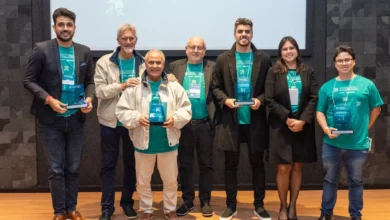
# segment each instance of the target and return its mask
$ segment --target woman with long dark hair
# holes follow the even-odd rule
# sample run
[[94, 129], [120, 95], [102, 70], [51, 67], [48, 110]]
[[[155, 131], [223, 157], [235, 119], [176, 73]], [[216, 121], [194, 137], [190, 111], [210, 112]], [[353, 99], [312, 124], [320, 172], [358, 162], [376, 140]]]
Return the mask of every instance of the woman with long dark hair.
[[[283, 38], [280, 42], [278, 50], [278, 56], [276, 65], [270, 69], [267, 76], [265, 88], [266, 104], [269, 110], [269, 114], [268, 118], [270, 129], [270, 144], [267, 156], [269, 162], [277, 164], [277, 171], [276, 180], [280, 202], [279, 220], [293, 220], [297, 219], [296, 208], [296, 203], [301, 185], [303, 163], [315, 162], [317, 160], [315, 140], [314, 121], [316, 109], [318, 86], [313, 69], [303, 63], [300, 54], [298, 45], [296, 41], [293, 37], [288, 36]], [[290, 188], [290, 200], [288, 205], [287, 200], [287, 196]]]

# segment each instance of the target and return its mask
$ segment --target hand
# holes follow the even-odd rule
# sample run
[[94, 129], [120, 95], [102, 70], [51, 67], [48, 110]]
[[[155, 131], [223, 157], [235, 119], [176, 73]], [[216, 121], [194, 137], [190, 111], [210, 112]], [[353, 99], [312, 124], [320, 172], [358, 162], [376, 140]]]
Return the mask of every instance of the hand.
[[127, 79], [124, 83], [121, 84], [121, 89], [123, 92], [126, 88], [130, 87], [134, 87], [137, 86], [140, 82], [137, 78], [131, 78]]
[[56, 99], [52, 98], [48, 100], [47, 103], [52, 109], [54, 111], [61, 114], [64, 114], [67, 110], [66, 108], [67, 104], [65, 104]]
[[338, 137], [340, 134], [332, 134], [331, 131], [336, 130], [337, 130], [336, 128], [328, 127], [324, 129], [324, 133], [331, 139]]
[[252, 98], [252, 99], [254, 102], [254, 104], [250, 106], [252, 110], [258, 110], [260, 108], [261, 104], [260, 100], [256, 98]]
[[139, 119], [139, 124], [142, 126], [149, 126], [150, 125], [149, 122], [148, 117], [146, 115], [142, 115]]
[[302, 120], [296, 120], [294, 121], [290, 124], [289, 129], [294, 132], [299, 132], [303, 130], [303, 126], [304, 126], [306, 122]]
[[235, 105], [234, 103], [236, 99], [226, 99], [225, 103], [224, 104], [230, 108], [233, 109], [240, 107], [239, 105]]
[[164, 126], [162, 127], [166, 128], [170, 128], [173, 127], [174, 123], [174, 119], [175, 118], [171, 117], [169, 118], [164, 122]]
[[177, 81], [177, 78], [173, 75], [175, 74], [170, 73], [166, 75], [168, 76], [167, 77], [169, 82], [173, 82]]
[[86, 114], [90, 112], [93, 108], [92, 102], [92, 98], [91, 97], [87, 97], [86, 99], [87, 107], [81, 108], [81, 111]]
[[287, 117], [286, 123], [289, 128], [291, 124], [295, 121], [296, 121], [296, 119], [288, 118]]
[[138, 85], [139, 83], [140, 85], [140, 80], [137, 78], [130, 78], [126, 80], [126, 83], [127, 87], [134, 87]]

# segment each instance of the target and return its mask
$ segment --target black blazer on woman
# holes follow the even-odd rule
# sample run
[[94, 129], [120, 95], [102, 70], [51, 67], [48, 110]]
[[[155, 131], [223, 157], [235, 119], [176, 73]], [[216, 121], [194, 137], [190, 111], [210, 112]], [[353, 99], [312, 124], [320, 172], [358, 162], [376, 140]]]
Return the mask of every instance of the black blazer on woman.
[[[279, 73], [275, 71], [275, 66], [268, 71], [265, 87], [265, 96], [267, 108], [269, 109], [268, 121], [270, 128], [270, 139], [269, 150], [267, 156], [269, 162], [281, 164], [291, 164], [294, 162], [315, 162], [317, 158], [315, 140], [315, 118], [318, 89], [318, 84], [313, 70], [309, 66], [305, 71], [298, 73], [301, 77], [302, 85], [302, 91], [299, 103], [298, 111], [292, 114], [287, 79], [287, 73]], [[292, 132], [286, 124], [287, 117], [302, 120], [306, 122], [301, 132]]]

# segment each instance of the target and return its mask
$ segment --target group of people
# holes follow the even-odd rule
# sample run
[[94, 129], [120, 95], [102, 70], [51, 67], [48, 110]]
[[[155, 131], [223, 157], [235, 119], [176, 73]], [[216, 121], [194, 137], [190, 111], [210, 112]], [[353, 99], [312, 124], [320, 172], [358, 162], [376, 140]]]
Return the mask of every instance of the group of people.
[[[124, 175], [120, 204], [127, 219], [153, 219], [153, 198], [151, 188], [151, 178], [156, 164], [163, 183], [164, 214], [166, 219], [176, 220], [194, 210], [195, 192], [193, 178], [193, 162], [196, 148], [199, 171], [199, 196], [202, 215], [209, 218], [214, 213], [211, 205], [213, 182], [213, 151], [217, 148], [223, 149], [226, 198], [226, 208], [220, 215], [220, 220], [229, 220], [237, 216], [237, 171], [242, 143], [247, 143], [249, 161], [252, 168], [252, 184], [254, 192], [254, 215], [263, 220], [271, 220], [270, 216], [264, 207], [265, 189], [265, 177], [264, 160], [277, 164], [276, 180], [280, 201], [279, 219], [297, 220], [296, 204], [301, 186], [303, 164], [317, 161], [314, 127], [316, 118], [324, 133], [322, 152], [324, 178], [320, 220], [331, 220], [335, 204], [338, 178], [342, 163], [347, 169], [349, 185], [349, 212], [352, 220], [360, 220], [363, 206], [363, 186], [362, 171], [370, 146], [368, 130], [374, 123], [380, 112], [383, 102], [373, 82], [354, 72], [355, 54], [352, 48], [347, 46], [337, 46], [333, 59], [339, 76], [325, 83], [320, 89], [313, 69], [303, 63], [296, 39], [286, 36], [280, 41], [276, 63], [273, 67], [270, 57], [256, 47], [251, 41], [253, 37], [253, 22], [245, 18], [238, 18], [234, 25], [234, 37], [236, 41], [230, 50], [220, 54], [215, 62], [204, 59], [206, 52], [206, 42], [201, 37], [195, 36], [189, 39], [185, 48], [187, 58], [170, 63], [165, 71], [165, 56], [161, 50], [149, 50], [144, 57], [135, 50], [138, 38], [135, 26], [126, 23], [119, 27], [117, 34], [118, 47], [112, 53], [102, 56], [94, 66], [89, 47], [73, 42], [76, 15], [68, 9], [60, 8], [53, 12], [53, 29], [57, 35], [55, 39], [37, 43], [30, 57], [23, 86], [34, 95], [31, 111], [36, 117], [49, 167], [49, 179], [54, 215], [53, 220], [84, 220], [76, 209], [79, 181], [79, 166], [82, 152], [85, 115], [93, 110], [92, 101], [96, 95], [98, 101], [97, 114], [100, 125], [101, 155], [101, 168], [100, 175], [102, 190], [100, 220], [110, 220], [115, 210], [115, 170], [122, 140]], [[68, 108], [68, 102], [77, 84], [84, 87], [86, 105], [80, 108]], [[179, 176], [183, 202], [177, 206], [178, 175]], [[138, 193], [140, 214], [134, 208], [133, 191]]]

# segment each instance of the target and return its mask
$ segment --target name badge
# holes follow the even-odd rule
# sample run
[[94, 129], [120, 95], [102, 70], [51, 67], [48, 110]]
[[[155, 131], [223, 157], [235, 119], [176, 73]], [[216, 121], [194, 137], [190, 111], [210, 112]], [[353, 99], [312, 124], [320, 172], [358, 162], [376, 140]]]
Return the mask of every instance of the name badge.
[[191, 83], [189, 88], [188, 93], [189, 98], [192, 98], [199, 99], [200, 97], [201, 90], [199, 89], [201, 88], [200, 84], [192, 83]]
[[300, 104], [298, 102], [298, 89], [296, 88], [290, 88], [289, 91], [290, 101], [291, 105], [296, 105]]

